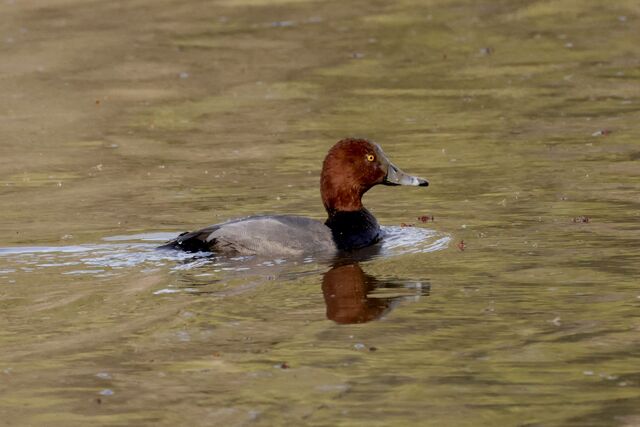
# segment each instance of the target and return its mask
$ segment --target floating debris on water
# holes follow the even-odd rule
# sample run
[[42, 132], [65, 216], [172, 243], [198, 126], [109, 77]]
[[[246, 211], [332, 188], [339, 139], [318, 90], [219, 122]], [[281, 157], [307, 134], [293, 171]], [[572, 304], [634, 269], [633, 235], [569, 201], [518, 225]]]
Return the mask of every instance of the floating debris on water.
[[431, 216], [427, 215], [422, 215], [417, 218], [419, 222], [425, 223], [429, 221], [434, 222], [435, 220], [435, 218], [432, 214]]
[[572, 220], [572, 222], [577, 223], [588, 223], [591, 221], [590, 217], [586, 216], [577, 216], [579, 217], [574, 217]]
[[274, 368], [279, 369], [289, 369], [290, 367], [290, 365], [286, 362], [281, 362], [283, 363], [279, 363], [275, 365], [274, 364]]

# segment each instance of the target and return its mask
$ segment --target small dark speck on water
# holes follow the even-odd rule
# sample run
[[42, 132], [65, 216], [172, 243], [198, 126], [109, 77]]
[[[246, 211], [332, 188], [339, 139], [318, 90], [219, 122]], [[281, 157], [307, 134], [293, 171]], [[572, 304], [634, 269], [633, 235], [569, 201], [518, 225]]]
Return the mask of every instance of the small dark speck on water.
[[457, 248], [461, 251], [464, 251], [466, 247], [466, 243], [465, 245], [464, 240], [462, 240], [457, 244]]
[[579, 217], [575, 217], [571, 220], [575, 223], [589, 223], [591, 219], [587, 216], [577, 216]]
[[422, 215], [417, 218], [420, 222], [425, 223], [429, 221], [435, 222], [435, 218], [432, 214], [431, 216], [427, 215]]

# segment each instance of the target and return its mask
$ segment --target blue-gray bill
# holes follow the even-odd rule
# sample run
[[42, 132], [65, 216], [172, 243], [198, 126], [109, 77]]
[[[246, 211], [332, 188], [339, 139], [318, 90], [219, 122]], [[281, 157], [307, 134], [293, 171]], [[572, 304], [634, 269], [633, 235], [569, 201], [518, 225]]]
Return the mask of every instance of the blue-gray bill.
[[397, 186], [397, 185], [418, 186], [428, 186], [429, 184], [427, 180], [407, 174], [400, 169], [394, 165], [390, 163], [388, 167], [387, 174], [383, 182], [384, 185]]

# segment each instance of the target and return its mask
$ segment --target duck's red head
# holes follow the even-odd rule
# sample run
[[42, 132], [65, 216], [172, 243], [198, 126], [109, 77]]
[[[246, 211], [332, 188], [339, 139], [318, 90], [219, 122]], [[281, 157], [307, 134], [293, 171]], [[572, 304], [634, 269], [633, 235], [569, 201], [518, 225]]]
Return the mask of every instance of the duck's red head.
[[330, 215], [338, 211], [357, 211], [363, 209], [361, 197], [372, 187], [378, 184], [395, 185], [428, 186], [428, 182], [423, 179], [408, 175], [403, 172], [389, 161], [378, 144], [364, 139], [347, 138], [336, 143], [329, 151], [324, 161], [321, 176], [321, 193], [324, 206]]

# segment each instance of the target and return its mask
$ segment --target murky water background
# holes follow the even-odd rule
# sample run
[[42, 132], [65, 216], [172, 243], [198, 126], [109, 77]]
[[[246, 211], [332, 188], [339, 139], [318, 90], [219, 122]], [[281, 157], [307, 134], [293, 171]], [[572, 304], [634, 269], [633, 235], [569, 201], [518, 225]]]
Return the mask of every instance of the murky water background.
[[[609, 425], [640, 425], [640, 224], [640, 55], [640, 7], [637, 1], [464, 1], [336, 2], [239, 0], [102, 2], [63, 0], [25, 2], [2, 0], [0, 12], [0, 424], [7, 425]], [[323, 219], [317, 179], [325, 151], [339, 138], [354, 135], [376, 139], [399, 167], [431, 180], [429, 189], [376, 187], [364, 201], [392, 234], [381, 248], [352, 260], [217, 258], [154, 251], [153, 246], [178, 232], [252, 213], [295, 213]]]

